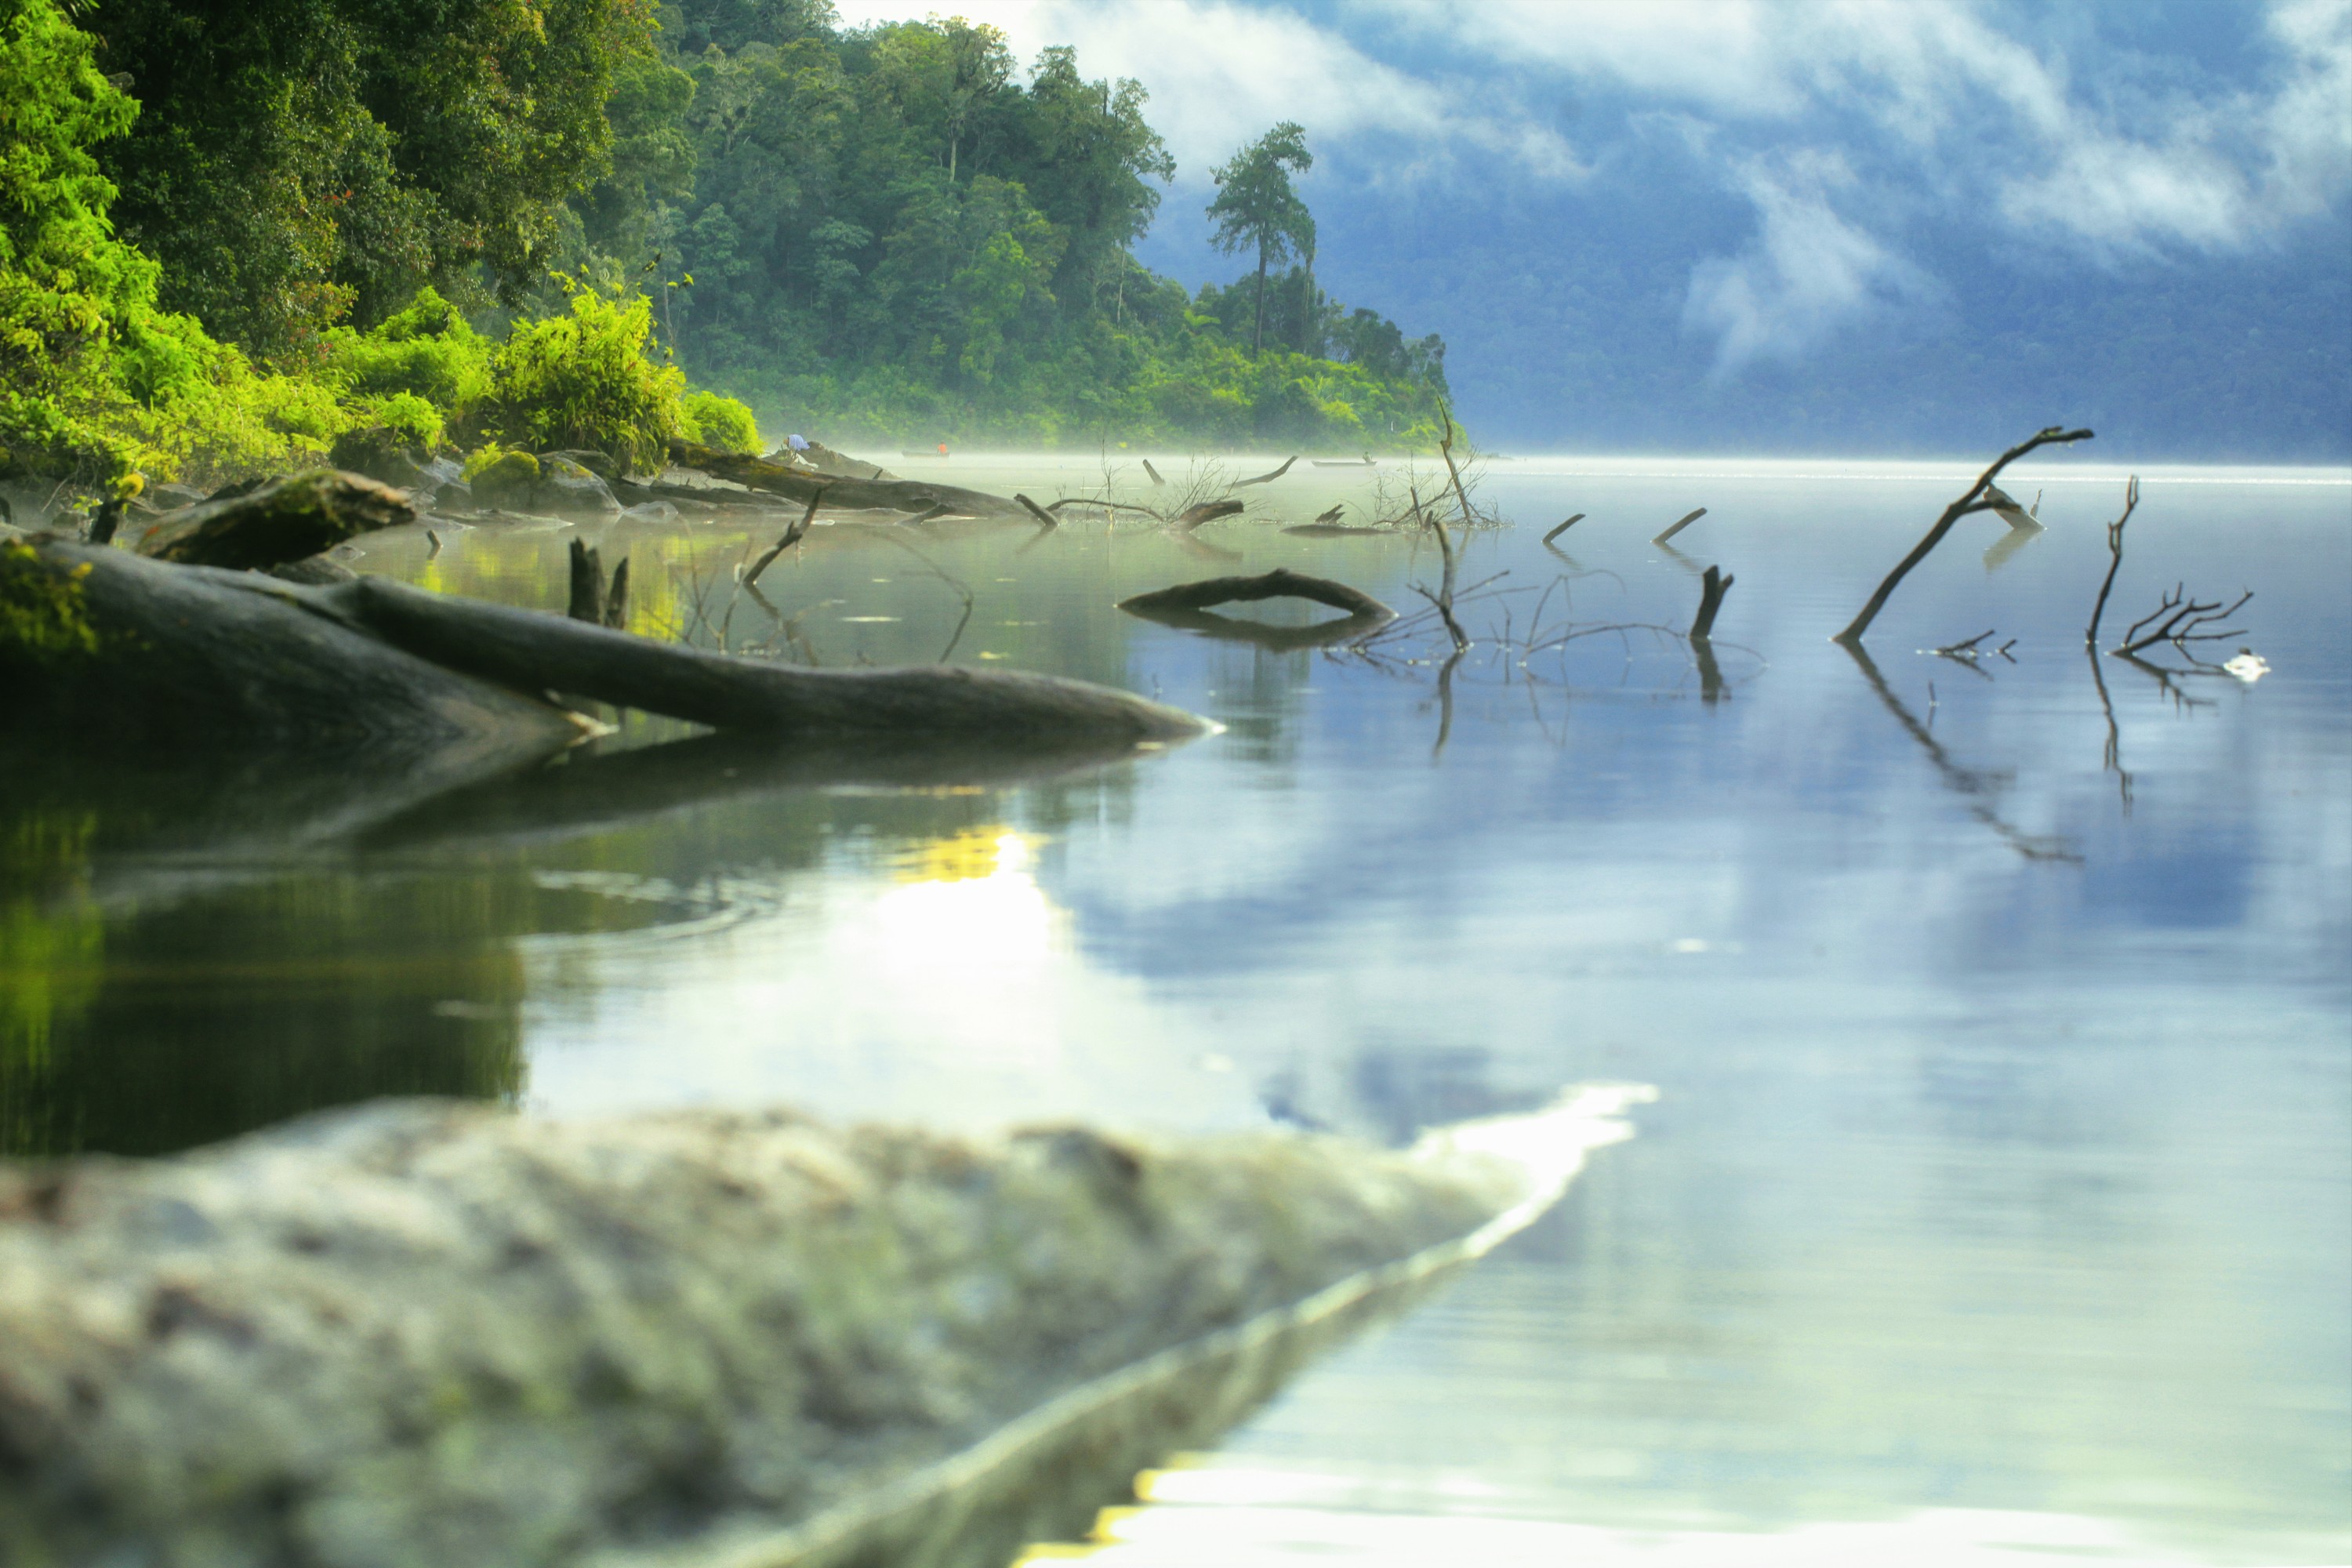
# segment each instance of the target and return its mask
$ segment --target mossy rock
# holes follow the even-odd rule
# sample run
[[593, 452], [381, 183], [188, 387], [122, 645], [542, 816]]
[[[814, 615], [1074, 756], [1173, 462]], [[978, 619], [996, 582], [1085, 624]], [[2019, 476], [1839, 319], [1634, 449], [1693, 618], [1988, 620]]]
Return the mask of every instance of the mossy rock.
[[491, 507], [528, 507], [532, 494], [541, 477], [541, 464], [530, 452], [506, 451], [467, 477], [478, 504]]

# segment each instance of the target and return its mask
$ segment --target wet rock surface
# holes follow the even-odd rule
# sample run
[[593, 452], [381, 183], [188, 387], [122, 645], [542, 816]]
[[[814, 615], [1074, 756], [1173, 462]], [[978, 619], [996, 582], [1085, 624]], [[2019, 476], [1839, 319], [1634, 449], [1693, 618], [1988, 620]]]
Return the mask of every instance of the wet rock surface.
[[694, 1543], [785, 1526], [953, 1453], [1068, 1388], [1473, 1229], [1515, 1196], [1490, 1165], [1426, 1163], [1328, 1141], [1268, 1134], [1156, 1143], [1065, 1128], [981, 1142], [904, 1131], [831, 1129], [789, 1113], [682, 1112], [562, 1125], [450, 1102], [404, 1101], [328, 1115], [166, 1163], [101, 1160], [0, 1168], [0, 1561], [32, 1568], [74, 1563], [367, 1565], [694, 1560]]

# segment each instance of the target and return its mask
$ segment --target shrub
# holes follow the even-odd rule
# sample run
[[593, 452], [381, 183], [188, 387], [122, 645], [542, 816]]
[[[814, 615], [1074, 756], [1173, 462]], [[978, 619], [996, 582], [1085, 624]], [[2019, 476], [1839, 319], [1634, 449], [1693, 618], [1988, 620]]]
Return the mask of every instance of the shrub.
[[681, 408], [684, 438], [724, 451], [756, 455], [762, 449], [753, 414], [744, 403], [709, 391], [694, 391], [684, 396]]
[[575, 286], [569, 314], [517, 323], [496, 359], [499, 433], [538, 449], [587, 447], [609, 453], [627, 469], [656, 469], [666, 460], [668, 442], [683, 436], [683, 374], [673, 366], [656, 365], [645, 353], [650, 334], [650, 302], [641, 295], [624, 303], [592, 289]]
[[419, 291], [410, 305], [366, 333], [345, 328], [325, 333], [326, 357], [321, 374], [359, 397], [386, 397], [404, 393], [429, 402], [446, 422], [459, 416], [495, 390], [494, 349], [439, 292], [428, 287]]
[[441, 415], [428, 400], [413, 393], [401, 392], [383, 400], [373, 410], [374, 420], [404, 443], [429, 452], [440, 444], [446, 425]]

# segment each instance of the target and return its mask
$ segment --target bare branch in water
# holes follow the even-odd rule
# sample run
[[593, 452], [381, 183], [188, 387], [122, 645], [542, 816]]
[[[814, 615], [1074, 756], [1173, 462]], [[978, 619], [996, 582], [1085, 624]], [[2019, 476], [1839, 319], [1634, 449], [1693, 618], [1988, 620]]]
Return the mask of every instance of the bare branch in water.
[[1549, 547], [1559, 536], [1588, 514], [1580, 512], [1572, 515], [1553, 528], [1543, 536], [1541, 542]]
[[1991, 510], [1991, 504], [1983, 499], [2003, 469], [2017, 459], [2043, 446], [2071, 444], [2094, 437], [2088, 428], [2071, 430], [2052, 426], [2005, 451], [1962, 496], [1949, 505], [1920, 542], [1882, 582], [1860, 613], [1832, 640], [1850, 646], [1857, 645], [1902, 580], [1940, 543], [1960, 519], [1971, 511]]
[[1678, 533], [1706, 514], [1708, 509], [1701, 507], [1687, 513], [1654, 538], [1652, 543], [1663, 546]]
[[2132, 625], [2116, 654], [2132, 658], [2160, 643], [2168, 642], [2178, 647], [2192, 642], [2225, 640], [2243, 635], [2242, 627], [2203, 632], [2200, 628], [2235, 615], [2254, 595], [2250, 589], [2224, 608], [2220, 601], [2202, 604], [2186, 595], [2183, 586], [2176, 586], [2152, 612]]
[[1233, 489], [1268, 483], [1284, 476], [1298, 458], [1294, 455], [1276, 469], [1258, 476], [1234, 481]]
[[2098, 629], [2123, 557], [2124, 531], [2137, 504], [2139, 490], [2138, 476], [2131, 475], [2127, 481], [2125, 508], [2117, 519], [2107, 526], [2107, 542], [2110, 552], [2110, 563], [2095, 600], [2093, 612], [2085, 632], [2085, 648], [2095, 648]]
[[1043, 531], [1051, 531], [1058, 526], [1058, 520], [1024, 494], [1016, 492], [1013, 499], [1026, 510], [1041, 524]]
[[1688, 635], [1689, 639], [1695, 643], [1704, 643], [1710, 639], [1713, 626], [1727, 594], [1736, 580], [1731, 574], [1722, 573], [1717, 565], [1709, 564], [1704, 573], [1702, 599]]
[[801, 519], [789, 527], [776, 543], [760, 556], [746, 573], [742, 581], [748, 586], [755, 585], [760, 576], [773, 562], [804, 537], [821, 503], [823, 491], [812, 497]]

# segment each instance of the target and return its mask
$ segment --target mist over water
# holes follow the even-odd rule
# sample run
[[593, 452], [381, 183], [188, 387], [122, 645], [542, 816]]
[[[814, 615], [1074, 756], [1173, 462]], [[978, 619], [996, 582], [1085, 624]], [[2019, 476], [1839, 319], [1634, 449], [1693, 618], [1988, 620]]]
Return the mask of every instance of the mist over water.
[[[171, 840], [140, 781], [13, 795], [0, 1125], [18, 1152], [163, 1151], [376, 1093], [468, 1093], [563, 1117], [668, 1104], [797, 1102], [825, 1115], [978, 1127], [1074, 1117], [1185, 1130], [1287, 1122], [1396, 1142], [1435, 1121], [1539, 1104], [1580, 1079], [1654, 1083], [1633, 1143], [1600, 1153], [1565, 1210], [1424, 1314], [1316, 1372], [1141, 1516], [1107, 1562], [1259, 1561], [1286, 1540], [1377, 1562], [1376, 1518], [1481, 1520], [1497, 1554], [1628, 1552], [1633, 1530], [1706, 1542], [1943, 1542], [1969, 1563], [2064, 1547], [2092, 1560], [2316, 1563], [2352, 1554], [2352, 477], [2340, 470], [2147, 469], [2108, 628], [2117, 632], [2174, 585], [2254, 598], [2235, 623], [2272, 670], [2256, 683], [2087, 659], [2081, 639], [2123, 473], [2073, 456], [2022, 464], [2002, 482], [2048, 526], [2025, 539], [1972, 518], [1896, 594], [1859, 662], [1827, 639], [1980, 465], [1590, 458], [1495, 461], [1479, 494], [1517, 523], [1463, 542], [1469, 652], [1440, 689], [1443, 638], [1403, 637], [1377, 658], [1215, 637], [1119, 615], [1117, 599], [1181, 580], [1286, 566], [1342, 580], [1410, 612], [1439, 567], [1425, 534], [1287, 535], [1336, 503], [1360, 521], [1400, 471], [1309, 468], [1247, 490], [1249, 515], [1185, 534], [1066, 512], [1060, 529], [824, 525], [760, 580], [772, 611], [732, 593], [732, 568], [770, 539], [718, 524], [579, 530], [634, 569], [638, 628], [845, 666], [938, 658], [1123, 685], [1216, 719], [1224, 732], [1160, 756], [1028, 783], [923, 786], [713, 754], [650, 771], [645, 748], [685, 731], [639, 721], [551, 773], [289, 849]], [[452, 591], [559, 608], [569, 531], [377, 535], [356, 565]], [[1104, 462], [1006, 454], [932, 462], [922, 474], [1045, 500], [1101, 487]], [[1680, 642], [1707, 564], [1733, 572], [1709, 680]], [[1545, 626], [1624, 626], [1521, 659], [1538, 599]], [[2010, 653], [1965, 663], [1920, 652], [1991, 628]], [[1277, 601], [1234, 615], [1297, 627], [1328, 614]], [[1708, 513], [1662, 550], [1650, 537], [1697, 506]]]

